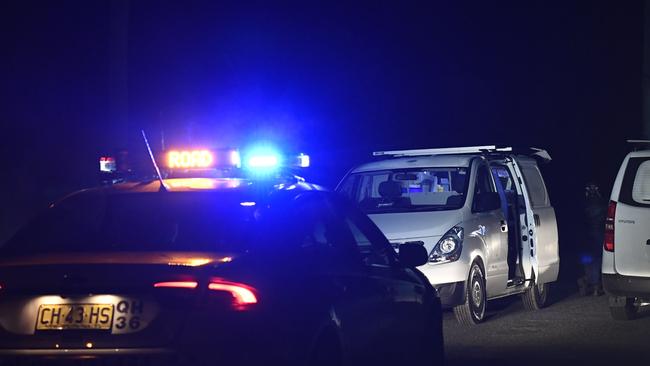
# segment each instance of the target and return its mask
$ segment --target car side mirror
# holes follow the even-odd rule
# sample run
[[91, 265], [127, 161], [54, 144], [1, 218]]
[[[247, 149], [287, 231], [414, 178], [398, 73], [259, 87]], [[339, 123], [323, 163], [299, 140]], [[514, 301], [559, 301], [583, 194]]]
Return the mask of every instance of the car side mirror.
[[415, 267], [423, 265], [428, 262], [428, 253], [426, 249], [423, 244], [417, 243], [404, 243], [398, 246], [399, 262], [408, 267]]
[[474, 211], [479, 212], [487, 212], [495, 210], [501, 208], [501, 203], [500, 198], [498, 193], [494, 192], [485, 192], [477, 195], [475, 199]]

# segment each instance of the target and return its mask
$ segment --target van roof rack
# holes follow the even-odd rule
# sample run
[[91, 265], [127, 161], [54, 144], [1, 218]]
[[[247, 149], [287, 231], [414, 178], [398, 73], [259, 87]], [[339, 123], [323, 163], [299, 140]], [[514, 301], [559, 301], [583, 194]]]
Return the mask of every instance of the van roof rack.
[[534, 156], [546, 162], [551, 161], [551, 158], [547, 151], [539, 148], [524, 148], [524, 149], [509, 147], [498, 147], [494, 145], [485, 145], [481, 146], [458, 147], [442, 148], [418, 149], [405, 150], [373, 151], [373, 156], [387, 156], [398, 157], [421, 156], [447, 155], [468, 154], [496, 154], [509, 152]]
[[[476, 153], [480, 153], [496, 151], [497, 147], [493, 145], [486, 145], [482, 146], [459, 147], [441, 148], [417, 149], [404, 150], [374, 151], [372, 156], [382, 156], [386, 155], [395, 157], [414, 156], [442, 155]], [[512, 149], [510, 148], [503, 148], [506, 149]], [[507, 150], [500, 150], [505, 151]]]

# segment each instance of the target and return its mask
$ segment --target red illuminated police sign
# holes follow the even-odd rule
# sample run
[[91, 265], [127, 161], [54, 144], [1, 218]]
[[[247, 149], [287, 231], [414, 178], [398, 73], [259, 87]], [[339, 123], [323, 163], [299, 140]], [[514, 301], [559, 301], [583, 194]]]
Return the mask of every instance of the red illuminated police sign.
[[166, 153], [166, 164], [169, 169], [205, 169], [214, 167], [215, 163], [215, 158], [213, 152], [209, 150], [171, 150]]

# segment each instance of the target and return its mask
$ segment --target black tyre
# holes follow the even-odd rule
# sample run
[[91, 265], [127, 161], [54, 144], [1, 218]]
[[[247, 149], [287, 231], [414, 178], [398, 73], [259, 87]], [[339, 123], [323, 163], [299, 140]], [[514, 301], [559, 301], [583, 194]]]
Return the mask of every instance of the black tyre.
[[548, 299], [549, 286], [548, 282], [543, 284], [535, 284], [531, 285], [525, 293], [521, 295], [524, 307], [527, 310], [533, 311], [542, 309], [546, 306]]
[[614, 320], [622, 321], [635, 319], [637, 315], [638, 310], [638, 306], [634, 305], [634, 298], [626, 297], [611, 297], [610, 300], [610, 306], [609, 306], [611, 315]]
[[470, 326], [476, 325], [483, 321], [485, 315], [486, 303], [486, 298], [485, 279], [481, 265], [475, 261], [471, 266], [466, 288], [465, 303], [454, 307], [454, 313], [457, 320], [461, 325]]

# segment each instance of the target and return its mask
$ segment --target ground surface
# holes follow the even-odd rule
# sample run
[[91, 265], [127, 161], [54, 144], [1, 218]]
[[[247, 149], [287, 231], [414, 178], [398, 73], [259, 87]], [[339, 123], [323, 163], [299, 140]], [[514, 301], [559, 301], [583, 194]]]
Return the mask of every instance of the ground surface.
[[469, 328], [458, 325], [452, 312], [448, 311], [444, 313], [444, 331], [447, 365], [517, 365], [522, 366], [545, 365], [617, 365], [621, 364], [650, 365], [650, 309], [643, 308], [638, 319], [625, 322], [613, 321], [609, 313], [607, 296], [582, 297], [577, 294], [577, 288], [571, 284], [559, 284], [551, 288], [551, 302], [548, 308], [535, 312], [526, 311], [518, 297], [493, 301], [488, 306], [488, 319], [481, 325]]

